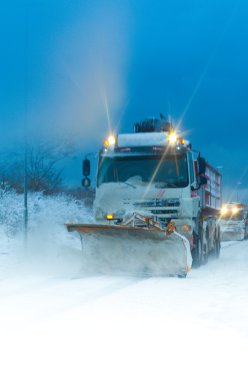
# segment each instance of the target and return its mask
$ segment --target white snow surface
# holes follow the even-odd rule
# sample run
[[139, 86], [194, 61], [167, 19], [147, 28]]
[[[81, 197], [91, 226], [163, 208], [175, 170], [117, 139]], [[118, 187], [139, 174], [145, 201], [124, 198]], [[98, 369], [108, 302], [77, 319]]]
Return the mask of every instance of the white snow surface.
[[40, 194], [29, 196], [30, 219], [28, 244], [24, 248], [21, 228], [22, 218], [22, 197], [11, 193], [2, 193], [0, 211], [0, 379], [36, 380], [89, 379], [248, 379], [247, 355], [248, 345], [248, 241], [223, 243], [220, 260], [210, 260], [208, 264], [197, 270], [192, 270], [186, 279], [108, 274], [90, 274], [82, 266], [82, 254], [78, 235], [68, 233], [63, 222], [80, 222], [91, 221], [91, 213], [82, 204], [64, 196], [44, 197]]

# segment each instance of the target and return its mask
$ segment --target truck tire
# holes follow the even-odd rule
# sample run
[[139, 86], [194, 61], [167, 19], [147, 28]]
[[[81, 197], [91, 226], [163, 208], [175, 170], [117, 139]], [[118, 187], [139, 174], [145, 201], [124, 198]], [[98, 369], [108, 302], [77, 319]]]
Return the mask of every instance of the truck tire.
[[202, 263], [203, 265], [207, 264], [209, 255], [208, 249], [207, 245], [204, 245], [202, 249]]
[[220, 236], [218, 235], [215, 239], [213, 253], [213, 257], [217, 259], [219, 258], [220, 254]]
[[192, 267], [194, 268], [198, 268], [201, 266], [202, 262], [202, 242], [198, 235], [195, 233], [193, 233], [194, 248], [192, 250], [192, 260], [193, 258]]
[[176, 276], [181, 279], [185, 279], [187, 275], [187, 273], [178, 275]]

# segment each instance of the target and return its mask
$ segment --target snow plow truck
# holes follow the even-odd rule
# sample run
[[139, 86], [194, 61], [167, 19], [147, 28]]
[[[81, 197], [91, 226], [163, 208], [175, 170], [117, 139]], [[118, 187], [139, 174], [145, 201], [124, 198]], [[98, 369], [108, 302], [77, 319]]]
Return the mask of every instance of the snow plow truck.
[[227, 203], [222, 206], [220, 214], [220, 220], [221, 240], [225, 241], [230, 240], [243, 240], [248, 237], [248, 210], [246, 205], [241, 203], [233, 202], [231, 203]]
[[[183, 133], [164, 119], [150, 118], [135, 124], [133, 133], [123, 134], [110, 134], [99, 151], [94, 206], [95, 224], [67, 224], [68, 231], [78, 231], [81, 237], [83, 249], [103, 265], [108, 265], [113, 269], [135, 272], [143, 272], [154, 275], [164, 275], [186, 277], [192, 265], [196, 267], [206, 263], [210, 254], [218, 258], [220, 253], [220, 229], [218, 223], [218, 218], [221, 202], [221, 176], [197, 151], [193, 150], [190, 142], [184, 139]], [[82, 185], [86, 187], [90, 186], [90, 161], [86, 157], [83, 162], [83, 177]]]

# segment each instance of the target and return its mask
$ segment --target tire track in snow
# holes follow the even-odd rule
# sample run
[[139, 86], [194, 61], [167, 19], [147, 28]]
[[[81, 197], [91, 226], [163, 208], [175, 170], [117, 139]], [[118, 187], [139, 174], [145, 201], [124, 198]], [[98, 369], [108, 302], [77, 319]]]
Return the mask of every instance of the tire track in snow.
[[34, 277], [26, 278], [22, 281], [19, 277], [12, 284], [10, 280], [6, 281], [1, 290], [0, 324], [4, 325], [5, 323], [12, 324], [16, 327], [30, 324], [39, 320], [46, 319], [69, 310], [87, 307], [88, 304], [94, 303], [109, 296], [119, 297], [115, 295], [127, 288], [135, 286], [139, 283], [147, 280], [147, 277], [108, 277], [104, 276], [92, 277], [87, 276], [82, 278], [73, 280], [59, 279], [48, 277], [36, 279]]

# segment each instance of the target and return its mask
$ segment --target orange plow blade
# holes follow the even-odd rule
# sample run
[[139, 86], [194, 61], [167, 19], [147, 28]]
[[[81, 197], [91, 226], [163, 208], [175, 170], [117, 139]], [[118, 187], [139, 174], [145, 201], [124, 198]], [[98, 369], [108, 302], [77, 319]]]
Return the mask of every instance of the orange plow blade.
[[114, 272], [155, 275], [160, 276], [174, 276], [185, 277], [191, 267], [192, 261], [189, 244], [187, 239], [170, 228], [162, 229], [157, 226], [113, 225], [82, 224], [68, 224], [67, 228], [69, 232], [75, 231], [79, 233], [81, 238], [82, 243], [84, 267], [86, 266], [89, 270], [96, 270], [103, 273], [110, 272]]

